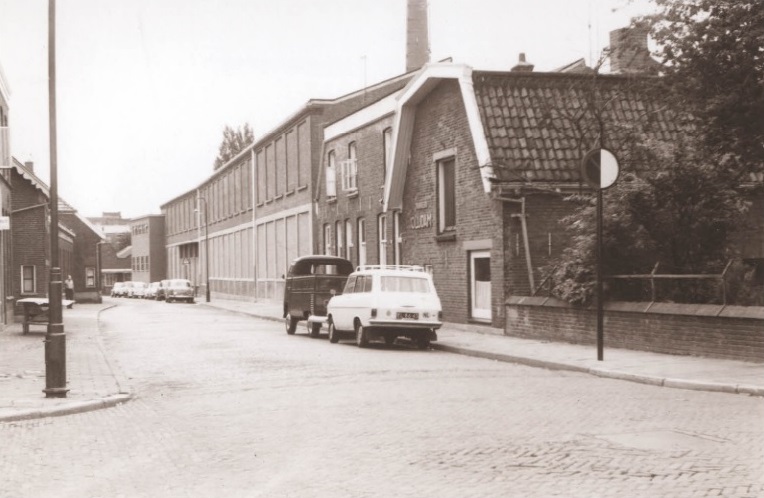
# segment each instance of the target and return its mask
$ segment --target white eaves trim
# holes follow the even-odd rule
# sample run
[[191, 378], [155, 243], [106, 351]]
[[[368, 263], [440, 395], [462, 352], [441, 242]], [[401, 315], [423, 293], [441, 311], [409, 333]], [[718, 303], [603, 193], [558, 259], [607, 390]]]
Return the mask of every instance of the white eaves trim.
[[324, 128], [324, 140], [325, 142], [351, 132], [395, 112], [399, 91], [392, 94], [348, 116], [329, 125]]
[[421, 71], [399, 94], [393, 131], [393, 163], [385, 180], [384, 211], [401, 208], [405, 180], [410, 154], [410, 149], [417, 106], [442, 80], [456, 80], [459, 84], [470, 131], [475, 148], [475, 152], [485, 193], [490, 193], [491, 186], [490, 179], [494, 176], [489, 149], [482, 123], [472, 80], [472, 68], [464, 64], [442, 63], [426, 64]]

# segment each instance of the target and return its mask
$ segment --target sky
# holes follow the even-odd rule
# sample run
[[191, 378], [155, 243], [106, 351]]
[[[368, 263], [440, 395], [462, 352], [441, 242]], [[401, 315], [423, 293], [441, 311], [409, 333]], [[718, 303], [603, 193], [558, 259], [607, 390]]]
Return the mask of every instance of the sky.
[[[406, 0], [65, 0], [56, 2], [56, 65], [57, 163], [59, 195], [85, 216], [98, 216], [105, 211], [119, 211], [127, 218], [159, 213], [161, 205], [201, 183], [211, 174], [224, 126], [238, 127], [248, 122], [258, 139], [314, 98], [335, 98], [405, 72]], [[609, 31], [626, 26], [632, 16], [647, 13], [650, 7], [642, 0], [428, 0], [431, 62], [448, 58], [481, 70], [510, 70], [522, 51], [538, 72], [551, 70], [583, 57], [590, 64], [608, 44]], [[22, 162], [33, 161], [36, 174], [48, 184], [50, 167], [48, 91], [48, 0], [0, 0], [0, 64], [11, 92], [10, 119], [12, 155]]]

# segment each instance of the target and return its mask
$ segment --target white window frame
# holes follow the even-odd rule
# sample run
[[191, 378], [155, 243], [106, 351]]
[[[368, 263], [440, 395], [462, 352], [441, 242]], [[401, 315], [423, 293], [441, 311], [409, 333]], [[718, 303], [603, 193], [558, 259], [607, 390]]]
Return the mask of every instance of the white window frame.
[[331, 150], [333, 151], [329, 151], [327, 159], [326, 176], [326, 193], [328, 198], [336, 198], [336, 158], [335, 151]]
[[344, 243], [343, 226], [344, 222], [341, 220], [337, 220], [335, 223], [335, 241], [336, 255], [341, 258], [344, 254]]
[[[37, 292], [36, 287], [36, 265], [21, 265], [21, 294], [34, 294]], [[32, 291], [25, 290], [25, 284], [24, 286], [25, 278], [25, 268], [31, 268], [32, 270], [31, 280], [32, 286]]]
[[380, 265], [387, 265], [387, 217], [385, 213], [378, 215], [378, 256]]
[[361, 266], [366, 265], [367, 261], [366, 231], [366, 224], [364, 218], [359, 218], [357, 221], [358, 252], [358, 265]]
[[391, 168], [390, 167], [392, 160], [392, 127], [383, 130], [383, 151], [384, 157], [383, 168], [383, 185], [386, 181], [386, 177]]
[[332, 227], [330, 223], [326, 223], [324, 226], [324, 255], [332, 255]]
[[341, 162], [342, 190], [345, 191], [349, 191], [353, 192], [357, 191], [357, 151], [356, 142], [351, 142], [348, 146], [348, 160]]
[[401, 265], [402, 240], [400, 227], [401, 215], [401, 211], [395, 211], [393, 215], [393, 226], [394, 248], [394, 264]]
[[96, 272], [94, 267], [85, 267], [85, 277], [86, 287], [91, 288], [95, 288], [97, 284], [96, 279]]
[[352, 251], [354, 247], [353, 240], [353, 222], [349, 219], [345, 219], [345, 232], [346, 250], [345, 259], [352, 261]]

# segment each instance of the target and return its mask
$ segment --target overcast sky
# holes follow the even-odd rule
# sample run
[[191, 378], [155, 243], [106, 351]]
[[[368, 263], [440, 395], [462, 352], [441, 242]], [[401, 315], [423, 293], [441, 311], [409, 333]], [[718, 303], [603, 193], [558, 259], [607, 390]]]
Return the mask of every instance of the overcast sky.
[[[259, 138], [312, 98], [334, 98], [405, 72], [405, 0], [65, 0], [57, 2], [57, 89], [59, 194], [85, 216], [98, 216], [104, 211], [121, 211], [126, 218], [161, 212], [158, 206], [202, 182], [210, 174], [225, 124], [236, 127], [248, 121]], [[631, 16], [645, 12], [644, 4], [621, 0], [429, 0], [431, 61], [449, 57], [478, 69], [509, 70], [523, 51], [539, 71], [551, 70], [584, 56], [588, 63], [608, 44], [608, 31], [627, 25]], [[13, 156], [22, 161], [33, 160], [36, 174], [49, 183], [47, 48], [48, 0], [0, 0], [0, 62], [11, 90], [10, 117]]]

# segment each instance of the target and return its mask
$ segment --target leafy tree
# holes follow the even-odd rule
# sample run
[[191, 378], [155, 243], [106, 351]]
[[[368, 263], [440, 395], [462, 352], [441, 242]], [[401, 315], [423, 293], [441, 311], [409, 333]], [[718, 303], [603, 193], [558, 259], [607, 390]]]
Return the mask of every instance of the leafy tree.
[[228, 162], [250, 144], [254, 143], [254, 133], [248, 123], [246, 123], [235, 130], [227, 125], [223, 129], [223, 139], [219, 147], [219, 151], [214, 163], [214, 170], [218, 169]]
[[653, 0], [657, 8], [656, 13], [639, 21], [650, 23], [652, 36], [659, 46], [657, 55], [663, 62], [664, 82], [676, 102], [693, 116], [704, 153], [726, 158], [725, 164], [731, 171], [740, 174], [764, 170], [764, 2], [760, 0]]
[[[658, 172], [642, 178], [628, 175], [603, 194], [603, 269], [606, 274], [649, 273], [655, 263], [659, 261], [663, 273], [719, 273], [727, 260], [733, 256], [728, 237], [738, 227], [739, 221], [747, 206], [736, 190], [736, 183], [725, 170], [705, 161], [680, 143], [677, 147], [655, 146], [654, 162]], [[571, 236], [571, 244], [565, 251], [555, 271], [556, 295], [576, 304], [588, 304], [594, 296], [596, 252], [596, 210], [593, 196], [577, 196], [570, 199], [579, 204], [574, 213], [562, 220]], [[709, 293], [714, 291], [701, 281], [691, 280], [673, 284], [665, 297], [672, 300], [703, 301], [710, 299]], [[645, 289], [625, 284], [621, 290], [627, 293], [622, 297], [640, 299], [635, 294]]]

